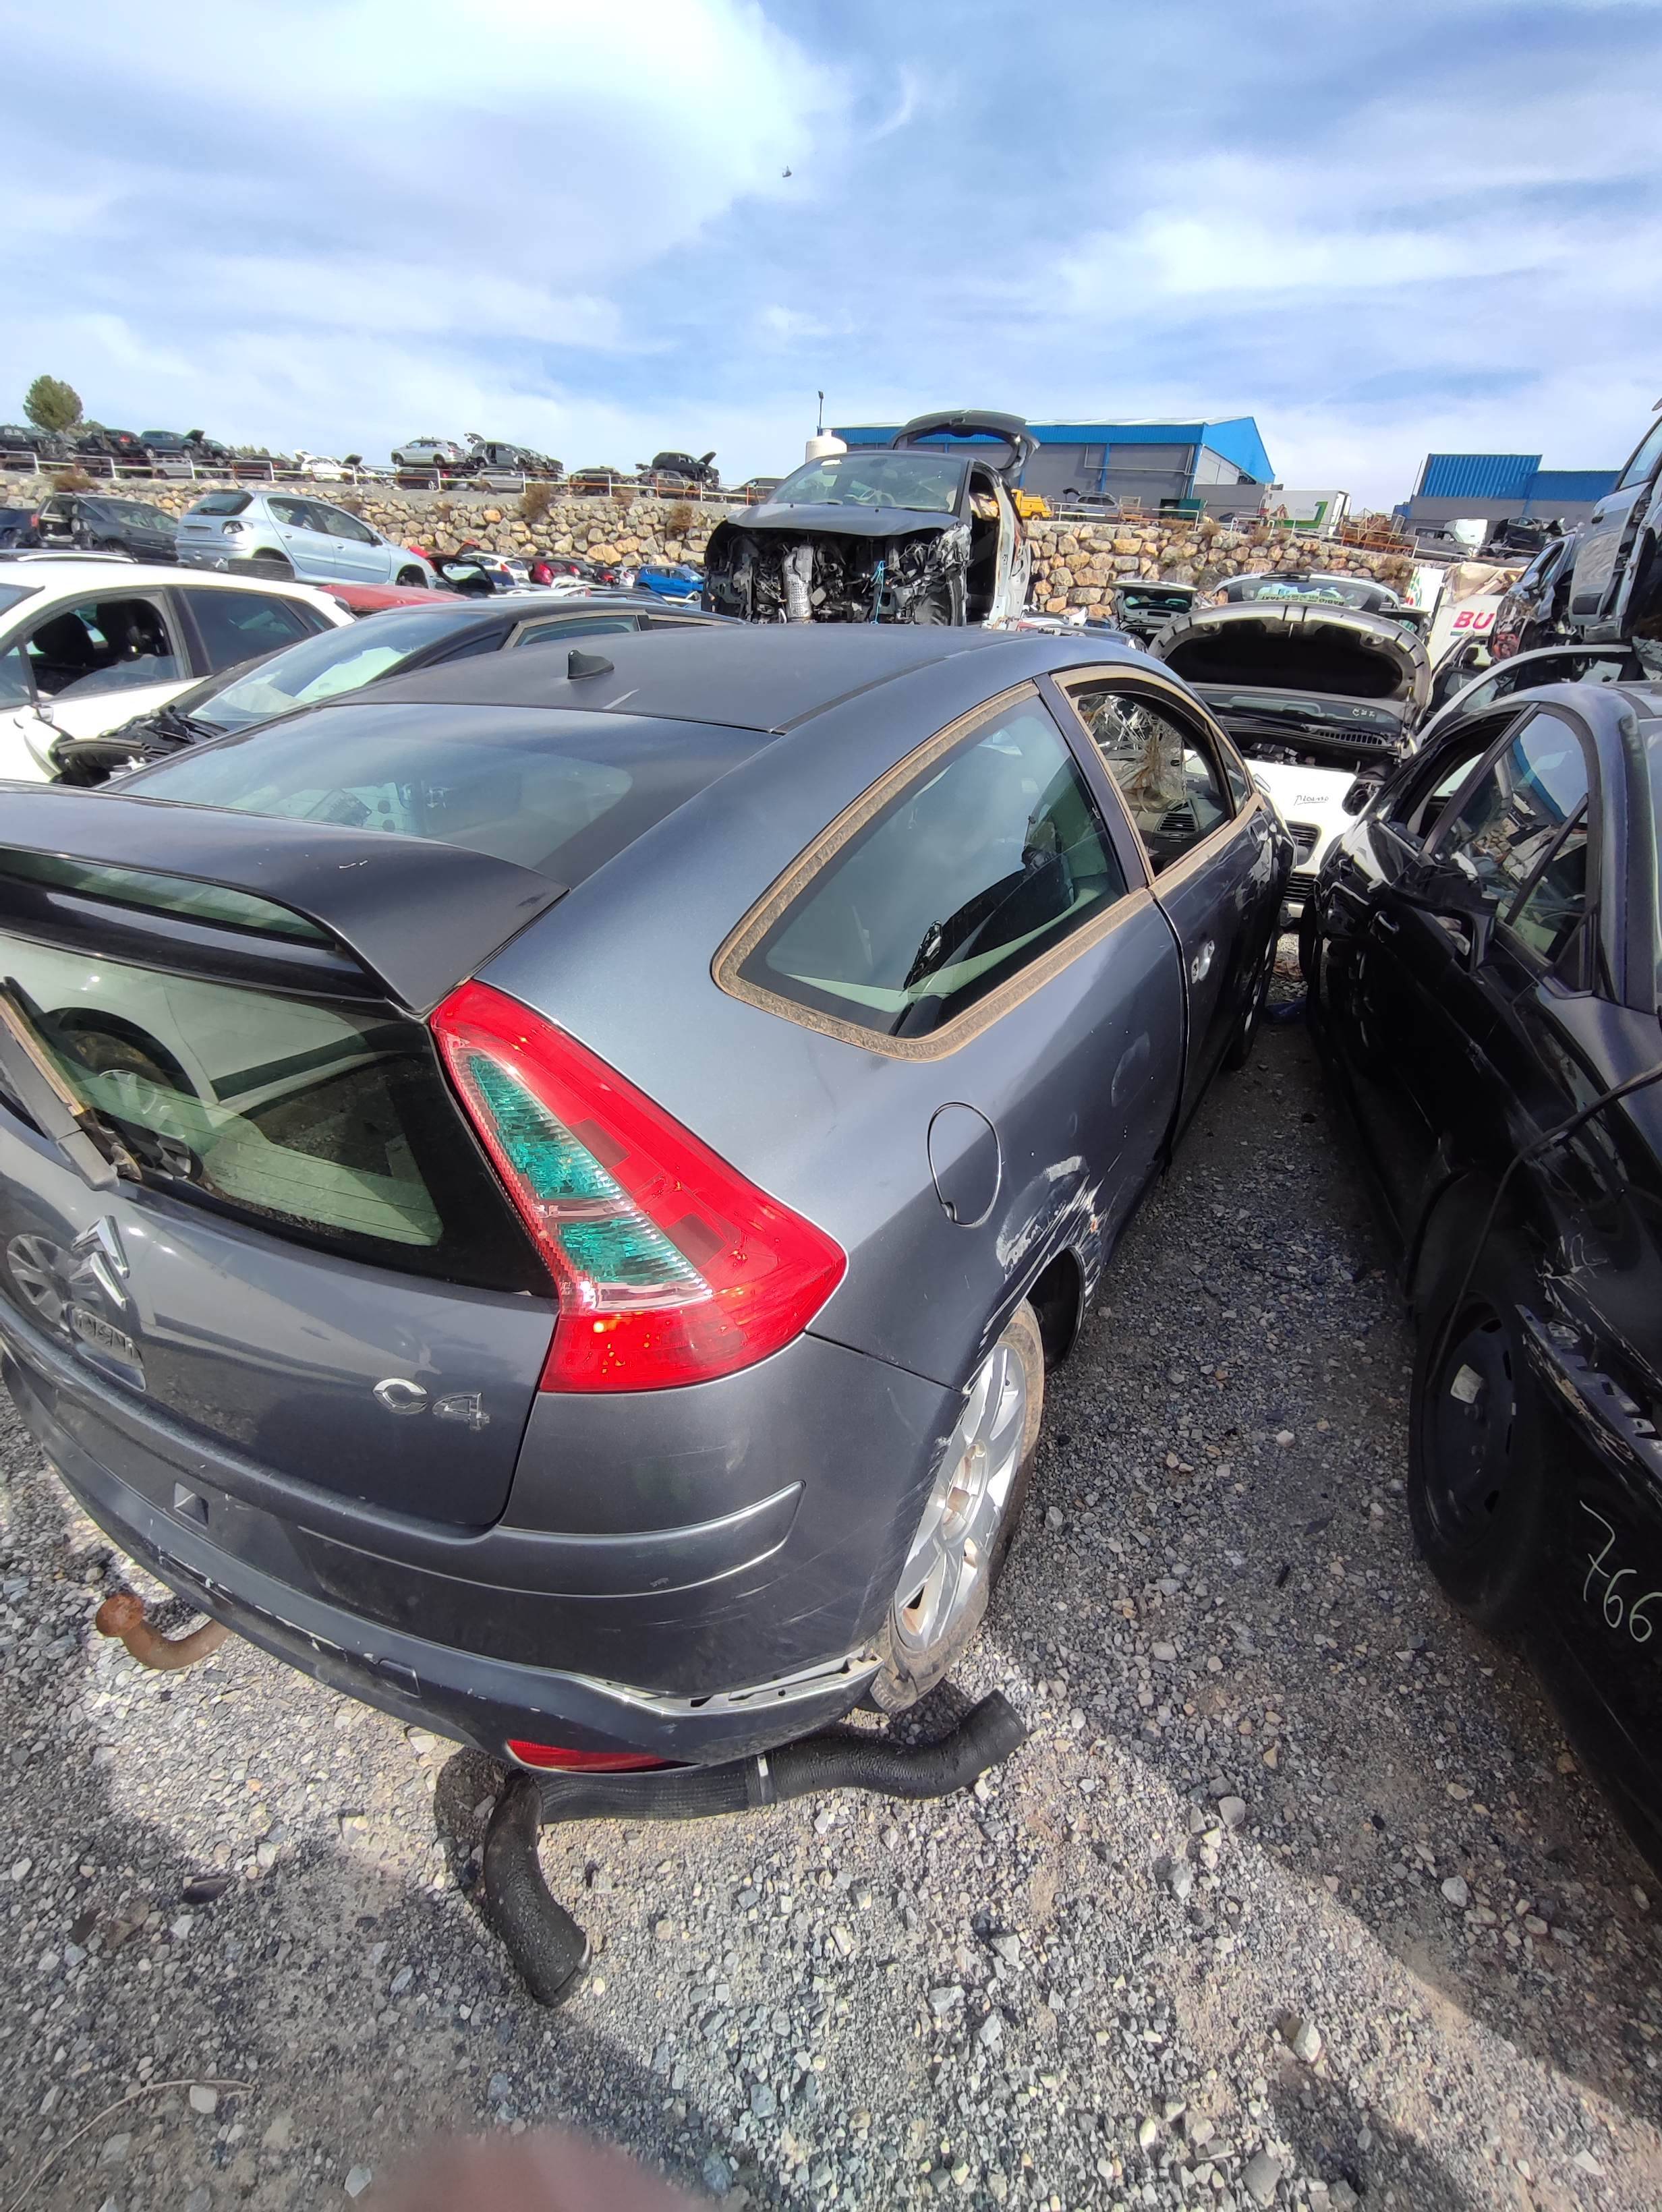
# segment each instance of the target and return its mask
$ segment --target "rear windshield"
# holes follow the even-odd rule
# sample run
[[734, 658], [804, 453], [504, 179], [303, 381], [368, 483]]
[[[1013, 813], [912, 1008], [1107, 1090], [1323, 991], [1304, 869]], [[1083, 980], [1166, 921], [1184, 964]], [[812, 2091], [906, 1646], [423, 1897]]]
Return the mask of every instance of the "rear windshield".
[[1227, 603], [1260, 600], [1305, 602], [1345, 605], [1368, 611], [1394, 611], [1401, 602], [1389, 588], [1366, 580], [1324, 574], [1302, 577], [1280, 576], [1251, 576], [1229, 580], [1222, 587], [1222, 596]]
[[331, 697], [352, 691], [404, 665], [411, 655], [436, 641], [459, 635], [478, 615], [454, 605], [396, 610], [376, 614], [349, 628], [332, 629], [281, 651], [190, 709], [193, 719], [220, 731], [234, 732]]
[[216, 515], [234, 515], [242, 513], [250, 504], [251, 494], [226, 490], [210, 493], [194, 503], [189, 511], [192, 514]]
[[124, 793], [256, 814], [335, 823], [460, 845], [537, 871], [569, 887], [579, 882], [769, 740], [764, 733], [705, 725], [546, 709], [379, 702], [368, 698], [326, 708], [186, 751], [123, 781]]
[[171, 514], [144, 503], [98, 497], [83, 499], [82, 504], [86, 510], [100, 520], [111, 520], [126, 527], [166, 535], [174, 535], [177, 529], [177, 520]]
[[[424, 1026], [405, 1017], [169, 974], [0, 932], [0, 975], [9, 1003], [46, 1049], [107, 1147], [119, 1144], [146, 1187], [371, 1262], [505, 1290], [535, 1282], [527, 1252], [450, 1099]], [[0, 1101], [21, 1111], [0, 1065]]]

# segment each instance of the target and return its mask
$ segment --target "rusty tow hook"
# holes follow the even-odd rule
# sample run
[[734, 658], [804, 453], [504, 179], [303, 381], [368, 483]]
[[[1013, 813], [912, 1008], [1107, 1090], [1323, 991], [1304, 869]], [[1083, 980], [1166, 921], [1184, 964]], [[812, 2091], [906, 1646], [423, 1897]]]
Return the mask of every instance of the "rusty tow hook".
[[230, 1632], [225, 1626], [214, 1620], [183, 1637], [172, 1639], [155, 1630], [146, 1618], [143, 1601], [131, 1592], [119, 1592], [104, 1600], [94, 1618], [94, 1626], [99, 1633], [120, 1640], [131, 1657], [146, 1668], [164, 1671], [181, 1669], [208, 1657], [225, 1642]]

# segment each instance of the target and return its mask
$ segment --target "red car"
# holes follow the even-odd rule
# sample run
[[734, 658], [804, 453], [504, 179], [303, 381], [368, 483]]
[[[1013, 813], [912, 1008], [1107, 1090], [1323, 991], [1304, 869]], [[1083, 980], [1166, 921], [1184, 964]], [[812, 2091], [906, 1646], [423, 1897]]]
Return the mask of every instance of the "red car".
[[362, 617], [393, 607], [409, 605], [430, 605], [436, 599], [451, 596], [427, 587], [332, 581], [320, 587], [356, 617]]

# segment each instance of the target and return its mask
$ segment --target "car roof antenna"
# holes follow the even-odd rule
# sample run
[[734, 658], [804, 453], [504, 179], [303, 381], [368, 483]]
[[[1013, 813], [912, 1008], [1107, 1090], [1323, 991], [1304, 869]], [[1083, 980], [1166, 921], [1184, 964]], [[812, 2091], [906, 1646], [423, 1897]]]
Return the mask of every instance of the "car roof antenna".
[[575, 647], [568, 653], [567, 678], [573, 680], [614, 673], [614, 664], [604, 655], [587, 653]]

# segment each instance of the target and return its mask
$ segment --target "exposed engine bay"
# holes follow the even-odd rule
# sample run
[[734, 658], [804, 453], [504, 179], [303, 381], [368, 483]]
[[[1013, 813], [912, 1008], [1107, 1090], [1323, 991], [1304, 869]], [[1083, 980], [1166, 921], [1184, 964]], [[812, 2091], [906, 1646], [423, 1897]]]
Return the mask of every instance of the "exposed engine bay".
[[705, 557], [706, 605], [715, 611], [752, 622], [913, 623], [955, 625], [965, 623], [972, 546], [972, 525], [955, 520], [947, 525], [885, 538], [808, 531], [797, 534], [723, 524], [713, 535]]

